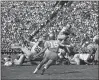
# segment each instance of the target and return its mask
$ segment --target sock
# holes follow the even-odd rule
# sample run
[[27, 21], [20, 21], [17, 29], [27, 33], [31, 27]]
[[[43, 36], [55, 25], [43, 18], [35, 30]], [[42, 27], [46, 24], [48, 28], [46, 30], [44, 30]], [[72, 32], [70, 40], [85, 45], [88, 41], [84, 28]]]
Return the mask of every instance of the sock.
[[41, 74], [42, 75], [43, 75], [46, 69], [44, 67]]
[[35, 74], [38, 70], [37, 67], [33, 73]]

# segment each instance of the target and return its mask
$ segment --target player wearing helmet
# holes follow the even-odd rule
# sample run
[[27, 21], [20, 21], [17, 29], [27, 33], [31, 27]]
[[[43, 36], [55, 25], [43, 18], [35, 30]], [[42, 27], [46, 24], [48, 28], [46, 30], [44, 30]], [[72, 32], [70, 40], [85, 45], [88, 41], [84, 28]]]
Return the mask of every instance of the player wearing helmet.
[[59, 58], [58, 55], [58, 51], [60, 47], [63, 48], [67, 47], [66, 46], [62, 44], [60, 40], [49, 40], [51, 41], [46, 41], [44, 45], [44, 49], [36, 56], [34, 57], [36, 57], [43, 53], [44, 54], [43, 59], [40, 63], [36, 68], [33, 73], [35, 73], [33, 74], [37, 73], [37, 72], [44, 64], [43, 70], [42, 68], [42, 73], [41, 74], [43, 75], [45, 71], [45, 70], [49, 68], [53, 62], [54, 62]]

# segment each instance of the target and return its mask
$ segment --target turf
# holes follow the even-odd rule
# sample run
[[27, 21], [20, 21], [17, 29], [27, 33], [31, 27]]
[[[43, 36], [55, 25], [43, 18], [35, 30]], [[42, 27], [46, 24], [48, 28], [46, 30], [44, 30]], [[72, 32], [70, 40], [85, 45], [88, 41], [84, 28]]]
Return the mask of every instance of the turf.
[[15, 66], [7, 67], [1, 66], [1, 74], [2, 80], [5, 79], [10, 79], [8, 80], [15, 79], [35, 79], [33, 80], [38, 79], [60, 79], [58, 80], [63, 79], [74, 79], [72, 80], [76, 79], [80, 80], [78, 79], [84, 79], [88, 80], [89, 79], [93, 80], [95, 79], [99, 79], [98, 76], [98, 65], [78, 65], [80, 66], [74, 65], [54, 65], [49, 68], [45, 73], [44, 75], [41, 75], [41, 70], [37, 72], [39, 73], [35, 74], [32, 73], [36, 67], [36, 65], [32, 65], [32, 67], [29, 63], [27, 64], [27, 63], [22, 66]]

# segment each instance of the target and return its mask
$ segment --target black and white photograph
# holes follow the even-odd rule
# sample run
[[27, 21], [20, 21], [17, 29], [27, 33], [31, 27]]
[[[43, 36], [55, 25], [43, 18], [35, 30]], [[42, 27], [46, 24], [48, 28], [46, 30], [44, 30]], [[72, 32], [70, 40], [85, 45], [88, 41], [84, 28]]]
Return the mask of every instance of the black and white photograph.
[[1, 49], [1, 80], [48, 80], [46, 79], [55, 80], [82, 80], [80, 79], [87, 80], [98, 80], [99, 78], [98, 73], [99, 67], [98, 69], [99, 61], [99, 52], [98, 54], [99, 48], [98, 49], [99, 43], [99, 31], [98, 33], [99, 27], [99, 0], [93, 1], [88, 0], [84, 1], [78, 1], [72, 0], [74, 1], [66, 0], [46, 0], [48, 1], [40, 0], [39, 1], [33, 0], [3, 0], [1, 2], [0, 0], [1, 8], [1, 14], [0, 12], [1, 18], [1, 22], [0, 26], [1, 26], [0, 32], [1, 38], [1, 45], [0, 43]]

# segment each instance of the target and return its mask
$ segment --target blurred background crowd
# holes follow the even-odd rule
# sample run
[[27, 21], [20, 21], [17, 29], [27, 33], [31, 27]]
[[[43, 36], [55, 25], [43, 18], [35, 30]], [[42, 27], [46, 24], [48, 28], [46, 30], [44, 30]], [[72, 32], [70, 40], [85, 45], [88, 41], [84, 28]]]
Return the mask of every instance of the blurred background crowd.
[[[66, 27], [67, 24], [72, 26], [71, 30], [73, 34], [69, 36], [68, 42], [75, 44], [76, 51], [77, 49], [78, 51], [80, 47], [81, 49], [82, 44], [87, 43], [91, 43], [94, 36], [98, 34], [98, 14], [98, 1], [73, 1], [68, 7], [66, 3], [63, 5], [61, 9], [59, 9], [60, 5], [56, 5], [57, 3], [57, 1], [1, 1], [1, 51], [4, 52], [13, 52], [13, 51], [10, 47], [12, 43], [19, 43], [22, 39], [22, 35], [25, 35], [27, 39], [28, 38], [30, 34], [34, 31], [38, 30], [41, 26], [43, 24], [45, 24], [48, 19], [49, 19], [49, 22], [46, 26], [39, 30], [39, 31], [35, 36], [36, 40], [37, 38], [38, 40], [39, 36], [43, 36], [45, 34], [52, 33], [52, 31], [55, 35], [55, 39], [56, 38], [59, 32], [62, 28], [64, 26]], [[50, 16], [50, 15], [54, 13], [56, 10], [57, 14], [53, 19], [50, 19], [49, 18]]]

